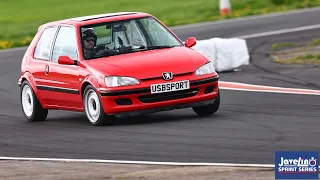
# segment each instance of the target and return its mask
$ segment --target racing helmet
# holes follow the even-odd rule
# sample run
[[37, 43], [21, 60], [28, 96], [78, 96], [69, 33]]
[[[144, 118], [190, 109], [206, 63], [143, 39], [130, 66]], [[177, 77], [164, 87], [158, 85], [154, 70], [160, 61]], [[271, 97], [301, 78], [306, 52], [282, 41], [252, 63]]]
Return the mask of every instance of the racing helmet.
[[95, 39], [94, 42], [94, 46], [96, 46], [97, 40], [97, 36], [98, 36], [94, 29], [92, 28], [82, 28], [82, 40], [86, 40], [87, 38], [92, 37]]

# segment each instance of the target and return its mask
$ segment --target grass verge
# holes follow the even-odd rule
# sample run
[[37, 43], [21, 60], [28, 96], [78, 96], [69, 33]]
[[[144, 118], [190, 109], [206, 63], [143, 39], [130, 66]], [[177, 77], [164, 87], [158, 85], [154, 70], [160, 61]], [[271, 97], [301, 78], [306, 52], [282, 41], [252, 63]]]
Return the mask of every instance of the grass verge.
[[93, 3], [86, 0], [69, 1], [61, 0], [47, 0], [43, 1], [37, 0], [16, 0], [12, 1], [0, 1], [0, 7], [3, 7], [0, 13], [0, 49], [3, 49], [28, 45], [32, 39], [38, 28], [41, 24], [51, 21], [80, 16], [103, 13], [122, 11], [135, 11], [146, 12], [154, 15], [169, 26], [224, 19], [229, 18], [234, 18], [238, 17], [284, 11], [302, 8], [320, 6], [320, 0], [230, 0], [232, 7], [232, 13], [227, 16], [219, 16], [219, 0], [213, 0], [209, 1], [205, 0], [174, 0], [176, 1], [168, 0], [157, 1], [141, 0], [134, 1], [126, 0], [118, 0], [115, 4], [113, 1], [97, 0]]
[[320, 68], [320, 39], [313, 39], [312, 41], [305, 43], [300, 44], [288, 43], [281, 43], [273, 44], [272, 47], [274, 51], [271, 54], [271, 56], [274, 61], [275, 62], [283, 64], [294, 64], [309, 65], [313, 66], [318, 67]]

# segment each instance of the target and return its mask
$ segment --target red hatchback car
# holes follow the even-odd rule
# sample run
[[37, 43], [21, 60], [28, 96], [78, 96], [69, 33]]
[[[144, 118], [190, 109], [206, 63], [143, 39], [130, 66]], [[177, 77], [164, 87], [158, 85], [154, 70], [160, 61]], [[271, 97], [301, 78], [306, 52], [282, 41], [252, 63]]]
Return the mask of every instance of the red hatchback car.
[[36, 35], [25, 53], [21, 65], [21, 76], [18, 83], [21, 88], [21, 102], [23, 113], [28, 121], [42, 121], [46, 119], [48, 110], [64, 110], [85, 112], [89, 121], [94, 125], [111, 125], [117, 117], [150, 113], [181, 108], [191, 108], [199, 115], [209, 115], [214, 113], [219, 109], [220, 97], [218, 83], [218, 75], [215, 71], [213, 65], [208, 59], [190, 48], [196, 44], [196, 39], [192, 37], [183, 42], [168, 28], [155, 17], [146, 13], [127, 12], [87, 16], [52, 22], [40, 26]]

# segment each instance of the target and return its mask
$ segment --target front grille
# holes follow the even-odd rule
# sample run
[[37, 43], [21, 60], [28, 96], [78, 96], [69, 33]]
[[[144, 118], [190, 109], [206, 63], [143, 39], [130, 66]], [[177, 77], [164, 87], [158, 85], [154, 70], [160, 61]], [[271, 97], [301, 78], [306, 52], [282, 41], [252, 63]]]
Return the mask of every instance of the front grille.
[[139, 101], [143, 103], [149, 103], [160, 102], [170, 100], [174, 100], [179, 99], [186, 98], [194, 96], [199, 92], [199, 88], [193, 88], [191, 89], [178, 91], [172, 92], [159, 93], [155, 94], [143, 95], [138, 97]]

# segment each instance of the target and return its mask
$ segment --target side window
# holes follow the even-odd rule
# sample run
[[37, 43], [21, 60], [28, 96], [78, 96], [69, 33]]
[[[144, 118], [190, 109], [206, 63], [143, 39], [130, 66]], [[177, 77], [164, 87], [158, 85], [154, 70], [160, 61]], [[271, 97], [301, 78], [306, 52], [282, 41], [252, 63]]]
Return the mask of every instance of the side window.
[[49, 60], [51, 47], [52, 47], [52, 42], [54, 38], [57, 28], [58, 27], [52, 27], [45, 29], [42, 34], [37, 44], [34, 55], [34, 58], [42, 60]]
[[76, 38], [75, 29], [71, 27], [61, 27], [58, 34], [53, 48], [53, 52], [52, 61], [54, 62], [58, 62], [59, 55], [60, 56], [69, 56], [71, 59], [76, 60], [77, 60], [77, 43]]

